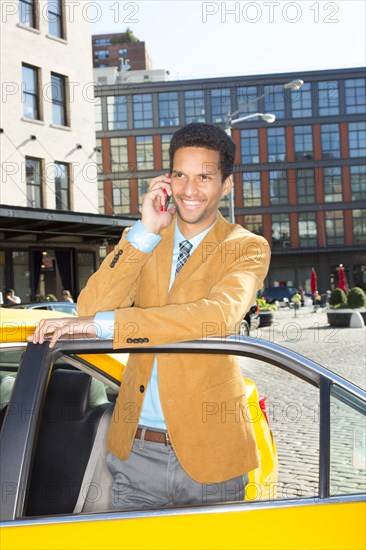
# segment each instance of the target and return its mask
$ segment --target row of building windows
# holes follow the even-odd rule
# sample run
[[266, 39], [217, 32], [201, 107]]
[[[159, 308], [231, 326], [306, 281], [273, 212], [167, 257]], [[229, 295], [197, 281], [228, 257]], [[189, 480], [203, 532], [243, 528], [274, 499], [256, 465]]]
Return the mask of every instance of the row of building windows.
[[43, 105], [41, 99], [46, 99], [52, 103], [52, 120], [53, 124], [64, 126], [69, 126], [69, 120], [66, 97], [67, 81], [67, 77], [56, 73], [51, 72], [50, 79], [50, 86], [44, 94], [40, 94], [41, 69], [37, 67], [26, 64], [22, 64], [22, 91], [23, 113], [24, 118], [36, 120], [43, 120]]
[[[65, 38], [64, 17], [64, 6], [62, 0], [47, 0], [47, 11], [45, 12], [42, 4], [42, 14], [46, 14], [48, 25], [48, 34], [63, 39]], [[22, 25], [33, 28], [39, 29], [39, 13], [37, 0], [19, 0], [19, 21]]]
[[[225, 123], [229, 112], [235, 112], [238, 108], [243, 108], [242, 112], [238, 113], [237, 117], [261, 111], [274, 113], [278, 119], [291, 118], [302, 118], [320, 115], [325, 116], [344, 114], [357, 114], [366, 112], [365, 78], [312, 83], [305, 83], [299, 91], [280, 90], [272, 91], [276, 86], [255, 86], [239, 87], [234, 89], [224, 88], [184, 91], [183, 95], [184, 113], [179, 112], [179, 92], [165, 92], [157, 93], [158, 120], [154, 121], [153, 94], [149, 93], [143, 94], [119, 95], [107, 96], [107, 106], [108, 120], [106, 129], [111, 130], [128, 129], [128, 112], [131, 104], [133, 128], [142, 128], [176, 126], [193, 122]], [[97, 131], [102, 131], [101, 97], [96, 101], [96, 109]], [[338, 90], [344, 83], [345, 110], [341, 109]], [[263, 99], [263, 106], [254, 99], [264, 94], [268, 94]], [[207, 117], [208, 104], [211, 112]]]
[[[26, 157], [25, 162], [26, 189], [27, 199], [27, 206], [34, 208], [43, 208], [43, 192], [45, 185], [49, 188], [54, 189], [55, 199], [56, 203], [55, 206], [57, 210], [70, 210], [70, 164], [55, 161], [52, 165], [52, 171], [50, 171], [50, 165], [47, 166], [47, 174], [44, 165], [44, 160], [38, 158]], [[53, 182], [54, 188], [51, 187]]]

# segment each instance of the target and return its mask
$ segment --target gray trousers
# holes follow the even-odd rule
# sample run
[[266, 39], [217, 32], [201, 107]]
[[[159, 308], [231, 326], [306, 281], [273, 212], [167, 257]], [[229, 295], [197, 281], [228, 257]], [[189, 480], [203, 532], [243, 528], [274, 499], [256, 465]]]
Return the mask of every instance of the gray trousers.
[[127, 460], [122, 461], [110, 452], [107, 458], [107, 464], [113, 478], [113, 482], [111, 490], [111, 510], [123, 510], [157, 508], [167, 508], [188, 505], [202, 505], [237, 501], [244, 501], [244, 490], [248, 480], [247, 475], [240, 476], [221, 483], [202, 484], [192, 480], [182, 468], [171, 445], [135, 439], [130, 455]]

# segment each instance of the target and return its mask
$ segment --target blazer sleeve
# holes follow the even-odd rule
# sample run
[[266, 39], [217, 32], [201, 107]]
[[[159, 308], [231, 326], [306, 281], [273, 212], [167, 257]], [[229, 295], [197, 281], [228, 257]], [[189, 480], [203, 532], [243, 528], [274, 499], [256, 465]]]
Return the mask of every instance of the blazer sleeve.
[[136, 288], [136, 282], [143, 267], [150, 257], [151, 253], [142, 252], [126, 239], [127, 229], [113, 251], [105, 259], [98, 270], [90, 277], [85, 288], [80, 293], [77, 304], [79, 316], [94, 316], [97, 312], [115, 310], [116, 308], [128, 308], [134, 303]]
[[270, 258], [270, 247], [264, 238], [256, 236], [255, 245], [245, 249], [246, 253], [234, 259], [209, 291], [207, 297], [196, 302], [178, 303], [173, 303], [157, 307], [145, 308], [134, 307], [130, 308], [124, 306], [116, 310], [115, 315], [114, 348], [165, 344], [174, 342], [213, 337], [221, 337], [225, 338], [232, 334], [238, 334], [238, 324], [255, 300], [257, 291], [263, 286], [263, 282], [268, 270]]

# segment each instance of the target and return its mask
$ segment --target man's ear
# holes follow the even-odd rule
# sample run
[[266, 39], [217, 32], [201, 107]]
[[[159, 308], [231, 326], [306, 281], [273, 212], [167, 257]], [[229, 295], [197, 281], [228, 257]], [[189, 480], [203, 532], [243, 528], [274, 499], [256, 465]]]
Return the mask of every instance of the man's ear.
[[233, 185], [233, 176], [231, 175], [225, 179], [223, 183], [223, 187], [222, 196], [226, 196], [227, 195], [231, 192]]

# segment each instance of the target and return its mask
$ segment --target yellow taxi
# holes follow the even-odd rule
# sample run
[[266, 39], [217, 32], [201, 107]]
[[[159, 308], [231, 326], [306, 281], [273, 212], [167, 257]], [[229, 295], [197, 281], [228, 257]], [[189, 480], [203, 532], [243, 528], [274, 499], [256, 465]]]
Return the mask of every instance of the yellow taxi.
[[[61, 340], [56, 346], [25, 344], [26, 336], [32, 333], [36, 322], [44, 316], [56, 317], [55, 312], [21, 312], [18, 320], [1, 308], [0, 414], [1, 430], [0, 474], [1, 478], [1, 549], [87, 549], [144, 548], [201, 549], [205, 548], [290, 549], [357, 549], [365, 547], [365, 473], [364, 454], [366, 402], [364, 392], [347, 381], [311, 361], [273, 343], [238, 336], [227, 340], [194, 341], [149, 348], [153, 353], [191, 353], [193, 363], [202, 352], [237, 356], [245, 371], [250, 364], [252, 376], [270, 389], [271, 378], [283, 377], [287, 393], [306, 391], [319, 403], [311, 422], [304, 416], [297, 419], [296, 429], [285, 420], [275, 435], [281, 450], [278, 463], [276, 446], [268, 422], [276, 396], [267, 395], [268, 405], [258, 395], [257, 384], [246, 378], [248, 405], [256, 435], [262, 466], [250, 473], [245, 500], [236, 503], [225, 497], [217, 505], [122, 512], [109, 510], [110, 477], [106, 464], [105, 434], [121, 381], [127, 350], [113, 351], [111, 341], [85, 340]], [[299, 444], [298, 452], [291, 457], [285, 446], [288, 442]], [[314, 480], [310, 489], [302, 480]], [[331, 414], [336, 404], [338, 412], [335, 416]]]

